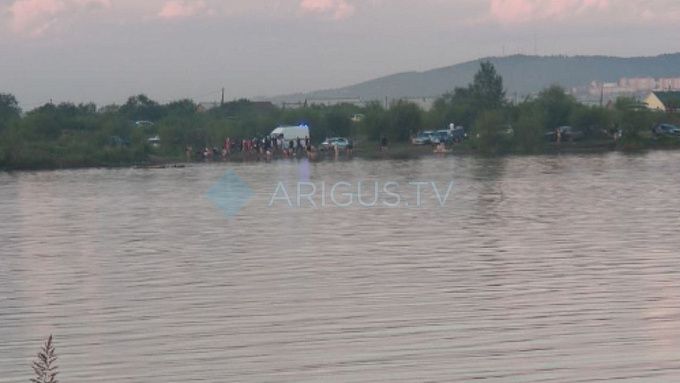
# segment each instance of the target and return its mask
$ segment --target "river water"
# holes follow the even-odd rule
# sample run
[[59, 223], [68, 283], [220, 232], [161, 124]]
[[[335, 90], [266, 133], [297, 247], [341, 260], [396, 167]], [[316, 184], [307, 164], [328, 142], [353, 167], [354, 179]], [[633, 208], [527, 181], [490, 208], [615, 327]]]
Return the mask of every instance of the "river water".
[[[31, 360], [48, 334], [54, 334], [62, 383], [101, 382], [499, 382], [665, 382], [680, 381], [680, 152], [654, 152], [634, 155], [613, 154], [499, 158], [451, 157], [396, 161], [353, 161], [202, 164], [166, 169], [103, 169], [0, 173], [0, 382], [26, 382], [32, 375]], [[227, 173], [240, 178], [255, 194], [236, 215], [218, 207], [207, 193]], [[362, 179], [390, 186], [403, 197], [388, 199], [383, 189], [376, 206], [338, 206], [366, 191], [348, 194]], [[297, 207], [296, 186], [326, 188], [341, 181], [343, 190], [332, 204], [319, 193]], [[437, 184], [439, 195], [423, 185], [422, 201], [417, 205], [412, 181]], [[285, 190], [293, 207], [282, 197]]]

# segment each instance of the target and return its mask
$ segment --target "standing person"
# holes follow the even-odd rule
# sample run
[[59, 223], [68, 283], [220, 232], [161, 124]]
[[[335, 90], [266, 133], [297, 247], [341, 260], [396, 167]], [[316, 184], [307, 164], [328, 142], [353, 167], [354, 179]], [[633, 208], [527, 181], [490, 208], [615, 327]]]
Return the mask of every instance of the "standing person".
[[315, 148], [311, 146], [308, 152], [308, 158], [311, 160], [316, 160], [317, 156], [316, 148]]
[[191, 145], [187, 145], [185, 149], [186, 159], [187, 157], [187, 162], [190, 162], [192, 157], [193, 149]]
[[380, 150], [383, 151], [387, 151], [388, 147], [388, 141], [387, 137], [383, 135], [380, 142]]
[[558, 127], [556, 130], [556, 141], [558, 145], [559, 143], [560, 145], [562, 136], [561, 132], [561, 129]]

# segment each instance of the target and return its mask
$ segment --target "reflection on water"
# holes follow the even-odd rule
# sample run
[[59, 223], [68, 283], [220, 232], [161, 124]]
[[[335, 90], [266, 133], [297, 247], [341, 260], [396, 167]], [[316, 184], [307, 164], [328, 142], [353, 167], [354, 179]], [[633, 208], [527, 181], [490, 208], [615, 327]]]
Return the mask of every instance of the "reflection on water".
[[[46, 335], [55, 333], [62, 382], [184, 382], [195, 380], [222, 382], [443, 382], [481, 380], [502, 382], [597, 381], [619, 380], [641, 382], [676, 381], [680, 376], [680, 263], [677, 258], [680, 241], [680, 172], [676, 171], [680, 153], [653, 153], [633, 156], [619, 154], [488, 159], [451, 157], [411, 161], [289, 162], [201, 165], [180, 169], [142, 170], [138, 169], [92, 170], [0, 174], [0, 382], [24, 381], [31, 376], [29, 363]], [[267, 205], [277, 182], [330, 182], [363, 180], [455, 182], [445, 209], [365, 208], [292, 209]], [[204, 194], [227, 170], [234, 170], [257, 194], [237, 217], [227, 221]]]

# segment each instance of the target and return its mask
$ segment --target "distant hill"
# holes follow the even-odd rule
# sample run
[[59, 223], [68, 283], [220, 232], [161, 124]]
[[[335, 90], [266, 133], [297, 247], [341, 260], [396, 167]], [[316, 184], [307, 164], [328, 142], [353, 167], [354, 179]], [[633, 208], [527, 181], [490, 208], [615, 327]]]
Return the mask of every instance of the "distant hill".
[[269, 100], [281, 102], [292, 101], [335, 99], [348, 99], [379, 100], [401, 98], [417, 98], [438, 96], [459, 87], [465, 86], [471, 82], [479, 67], [480, 61], [488, 60], [492, 62], [503, 77], [509, 95], [516, 94], [522, 96], [537, 92], [552, 84], [559, 84], [568, 88], [585, 85], [594, 80], [610, 82], [618, 81], [622, 77], [680, 77], [680, 53], [647, 57], [634, 57], [628, 58], [601, 56], [539, 56], [517, 55], [505, 57], [490, 57], [423, 72], [405, 72], [375, 79], [346, 87], [275, 97]]

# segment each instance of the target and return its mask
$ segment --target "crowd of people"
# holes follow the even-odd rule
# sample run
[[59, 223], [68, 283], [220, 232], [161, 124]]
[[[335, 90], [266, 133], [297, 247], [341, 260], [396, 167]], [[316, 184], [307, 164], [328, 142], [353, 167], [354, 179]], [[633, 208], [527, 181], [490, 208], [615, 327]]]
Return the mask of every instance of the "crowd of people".
[[283, 135], [276, 137], [264, 136], [264, 137], [248, 139], [233, 139], [227, 136], [220, 147], [206, 145], [204, 148], [196, 150], [191, 146], [186, 146], [185, 153], [188, 161], [197, 160], [203, 160], [207, 161], [220, 159], [224, 160], [228, 159], [235, 154], [239, 154], [250, 157], [263, 158], [270, 159], [274, 157], [291, 158], [304, 156], [311, 157], [316, 156], [317, 148], [312, 145], [309, 137], [286, 140]]

